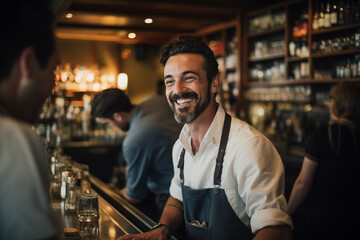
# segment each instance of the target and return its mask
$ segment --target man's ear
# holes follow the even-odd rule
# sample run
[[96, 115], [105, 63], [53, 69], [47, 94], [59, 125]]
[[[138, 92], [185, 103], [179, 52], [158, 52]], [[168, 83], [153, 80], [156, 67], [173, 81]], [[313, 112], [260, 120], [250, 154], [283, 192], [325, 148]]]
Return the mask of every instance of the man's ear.
[[121, 122], [123, 119], [122, 115], [118, 112], [115, 112], [113, 115], [114, 120], [117, 122]]
[[221, 78], [220, 73], [216, 75], [213, 79], [211, 83], [211, 93], [217, 93], [219, 90], [221, 86]]
[[20, 56], [20, 67], [21, 75], [22, 79], [31, 79], [35, 73], [38, 63], [33, 47], [26, 47], [22, 52]]

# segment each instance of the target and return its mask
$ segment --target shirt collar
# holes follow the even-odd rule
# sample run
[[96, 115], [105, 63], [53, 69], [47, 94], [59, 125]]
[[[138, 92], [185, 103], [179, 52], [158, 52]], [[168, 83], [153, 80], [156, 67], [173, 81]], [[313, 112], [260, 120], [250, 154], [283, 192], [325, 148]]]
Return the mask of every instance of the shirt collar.
[[[225, 116], [225, 112], [223, 108], [219, 105], [216, 113], [215, 116], [202, 141], [200, 147], [201, 148], [205, 145], [209, 144], [218, 145], [220, 144], [221, 137], [223, 126]], [[180, 141], [185, 149], [190, 153], [192, 153], [191, 142], [191, 137], [188, 125], [186, 124], [185, 124], [181, 132], [179, 137]]]

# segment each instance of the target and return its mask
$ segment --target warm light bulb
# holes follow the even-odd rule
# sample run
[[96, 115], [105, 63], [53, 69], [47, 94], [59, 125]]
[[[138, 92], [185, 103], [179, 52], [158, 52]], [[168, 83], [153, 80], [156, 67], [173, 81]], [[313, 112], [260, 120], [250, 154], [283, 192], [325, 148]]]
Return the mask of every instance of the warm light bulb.
[[128, 36], [128, 38], [133, 39], [137, 36], [136, 35], [135, 33], [129, 33]]
[[68, 13], [64, 16], [69, 19], [73, 18], [73, 14], [72, 13]]
[[122, 90], [126, 90], [128, 86], [128, 75], [125, 73], [120, 73], [118, 76], [117, 85], [118, 83], [118, 88]]
[[153, 19], [151, 18], [147, 18], [143, 21], [147, 24], [149, 24], [153, 23]]
[[98, 83], [94, 83], [92, 87], [92, 90], [96, 92], [99, 91], [100, 91], [101, 86], [100, 83], [96, 82]]

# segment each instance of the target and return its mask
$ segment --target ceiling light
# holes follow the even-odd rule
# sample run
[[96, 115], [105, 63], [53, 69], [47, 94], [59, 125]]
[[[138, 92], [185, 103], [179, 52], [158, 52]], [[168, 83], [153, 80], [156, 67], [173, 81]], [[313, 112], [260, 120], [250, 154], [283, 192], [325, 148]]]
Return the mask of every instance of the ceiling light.
[[137, 36], [136, 35], [135, 33], [129, 33], [128, 36], [128, 38], [133, 39]]
[[73, 14], [71, 13], [67, 13], [65, 17], [69, 19], [71, 19], [73, 16]]
[[147, 24], [149, 24], [153, 23], [153, 19], [151, 18], [147, 18], [143, 21]]

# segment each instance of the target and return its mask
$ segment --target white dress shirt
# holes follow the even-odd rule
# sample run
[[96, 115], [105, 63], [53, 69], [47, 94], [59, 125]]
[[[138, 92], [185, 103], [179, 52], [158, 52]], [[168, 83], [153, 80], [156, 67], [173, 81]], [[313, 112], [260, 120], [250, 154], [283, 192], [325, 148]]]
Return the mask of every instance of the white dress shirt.
[[[292, 222], [287, 212], [287, 203], [284, 194], [284, 169], [282, 161], [278, 153], [273, 145], [264, 135], [248, 124], [236, 118], [232, 118], [231, 126], [224, 160], [221, 181], [221, 187], [225, 192], [228, 200], [232, 208], [241, 221], [255, 233], [259, 230], [267, 226], [284, 225], [290, 225], [292, 228]], [[213, 188], [213, 181], [216, 159], [218, 153], [223, 125], [225, 116], [225, 112], [223, 108], [219, 106], [216, 114], [211, 125], [202, 141], [198, 152], [193, 156], [191, 146], [191, 138], [188, 126], [185, 124], [173, 149], [173, 154], [174, 176], [171, 183], [170, 190], [171, 196], [182, 202], [182, 194], [179, 174], [180, 170], [177, 166], [181, 151], [184, 147], [186, 151], [184, 159], [184, 184], [192, 189], [200, 189]]]

